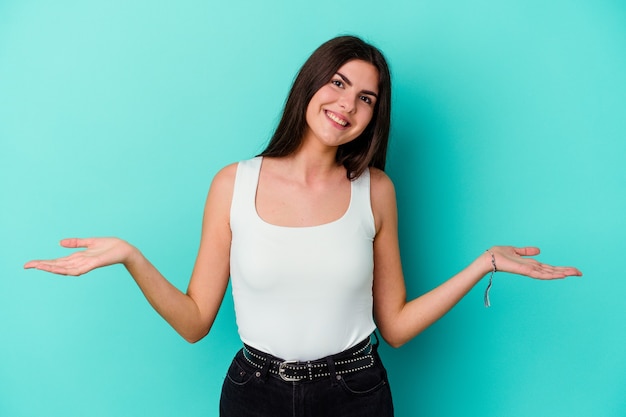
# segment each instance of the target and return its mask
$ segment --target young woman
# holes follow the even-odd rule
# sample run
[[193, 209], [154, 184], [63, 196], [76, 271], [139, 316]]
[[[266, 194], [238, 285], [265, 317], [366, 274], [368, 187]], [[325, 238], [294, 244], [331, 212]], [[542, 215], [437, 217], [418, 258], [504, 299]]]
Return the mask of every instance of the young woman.
[[411, 301], [407, 301], [398, 243], [396, 202], [393, 184], [383, 171], [390, 123], [391, 83], [387, 63], [378, 49], [355, 37], [344, 36], [330, 40], [315, 51], [300, 70], [286, 102], [283, 116], [266, 150], [258, 157], [225, 167], [214, 178], [206, 201], [199, 251], [186, 294], [170, 284], [137, 248], [118, 238], [64, 239], [60, 245], [70, 248], [86, 248], [61, 259], [30, 261], [24, 266], [58, 274], [80, 275], [96, 268], [119, 263], [125, 266], [154, 308], [189, 342], [196, 342], [209, 333], [231, 277], [238, 329], [244, 345], [232, 362], [223, 386], [220, 408], [221, 416], [393, 416], [393, 408], [386, 374], [376, 350], [379, 339], [370, 337], [376, 328], [390, 345], [400, 347], [450, 310], [484, 276], [497, 270], [543, 279], [553, 279], [582, 274], [574, 267], [553, 267], [526, 257], [539, 254], [538, 248], [493, 247], [479, 255], [468, 267], [435, 289]]

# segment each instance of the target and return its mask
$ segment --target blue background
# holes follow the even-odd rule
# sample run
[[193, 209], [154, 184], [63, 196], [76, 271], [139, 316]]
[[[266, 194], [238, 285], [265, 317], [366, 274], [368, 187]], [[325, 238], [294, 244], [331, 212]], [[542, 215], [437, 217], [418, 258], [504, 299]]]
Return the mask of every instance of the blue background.
[[175, 285], [185, 291], [197, 250], [203, 204], [212, 177], [223, 165], [258, 154], [273, 130], [294, 75], [309, 54], [321, 43], [339, 34], [357, 34], [381, 47], [391, 63], [394, 83], [393, 125], [387, 170], [397, 186], [402, 253], [409, 296], [419, 296], [456, 272], [493, 244], [536, 245], [542, 248], [541, 261], [578, 266], [586, 276], [551, 283], [496, 273], [490, 310], [482, 306], [483, 281], [447, 316], [399, 350], [384, 345], [381, 352], [388, 367], [398, 416], [581, 416], [623, 417], [626, 413], [626, 282], [623, 271], [626, 229], [626, 6], [619, 0], [575, 1], [328, 1], [67, 1], [3, 0], [0, 7], [0, 416], [216, 416], [222, 378], [239, 342], [229, 293], [210, 335], [194, 346], [186, 343], [152, 310], [121, 265], [100, 270], [76, 279], [22, 270], [24, 261], [68, 254], [55, 243], [63, 237], [117, 235], [137, 245]]

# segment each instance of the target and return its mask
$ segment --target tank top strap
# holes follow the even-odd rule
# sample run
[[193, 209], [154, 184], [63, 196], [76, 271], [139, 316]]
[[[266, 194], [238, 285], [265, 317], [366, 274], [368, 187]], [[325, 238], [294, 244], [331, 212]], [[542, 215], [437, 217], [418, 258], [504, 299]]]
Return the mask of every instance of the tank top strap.
[[240, 161], [237, 168], [231, 206], [231, 217], [243, 219], [248, 219], [254, 216], [256, 208], [255, 203], [256, 191], [258, 184], [258, 180], [262, 161], [262, 157], [256, 157], [251, 159]]
[[370, 172], [368, 167], [357, 179], [352, 181], [352, 198], [351, 207], [352, 215], [361, 220], [361, 221], [367, 228], [369, 233], [373, 236], [375, 232], [374, 218], [371, 204], [370, 183]]

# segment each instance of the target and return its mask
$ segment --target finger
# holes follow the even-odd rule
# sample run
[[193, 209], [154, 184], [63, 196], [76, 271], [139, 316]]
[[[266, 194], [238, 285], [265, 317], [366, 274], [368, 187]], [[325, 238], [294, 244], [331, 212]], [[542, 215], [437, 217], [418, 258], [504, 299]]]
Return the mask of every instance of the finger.
[[32, 268], [43, 271], [61, 275], [69, 275], [76, 276], [81, 275], [93, 269], [94, 268], [93, 261], [88, 259], [67, 257], [61, 259], [46, 261], [38, 261], [32, 264]]
[[44, 271], [48, 272], [59, 273], [63, 269], [51, 261], [41, 260], [34, 260], [27, 262], [24, 266], [25, 269], [35, 269]]
[[56, 264], [57, 260], [31, 260], [24, 264], [24, 269], [29, 269], [34, 268], [39, 269], [40, 266], [45, 265], [52, 265]]
[[67, 276], [68, 275], [77, 276], [82, 274], [79, 268], [68, 268], [56, 265], [50, 264], [41, 264], [36, 267], [36, 269], [55, 274]]
[[540, 249], [536, 247], [523, 247], [517, 248], [518, 247], [514, 248], [514, 250], [517, 255], [524, 256], [534, 256], [539, 254], [540, 253]]
[[57, 265], [44, 263], [43, 263], [36, 265], [36, 269], [39, 270], [43, 271], [60, 275], [68, 275], [68, 269]]
[[562, 272], [568, 276], [581, 276], [583, 275], [581, 271], [578, 269], [574, 267], [559, 267], [558, 269]]
[[522, 274], [532, 278], [544, 280], [557, 279], [565, 278], [566, 274], [553, 268], [548, 268], [540, 264], [533, 265], [529, 265], [527, 270]]
[[87, 239], [79, 238], [65, 238], [60, 241], [60, 245], [67, 248], [77, 248], [86, 247], [90, 246], [93, 242], [93, 238], [85, 238]]
[[539, 264], [542, 271], [553, 274], [558, 275], [558, 274], [566, 276], [582, 276], [582, 272], [575, 267], [563, 266], [554, 266], [546, 264]]
[[563, 273], [551, 272], [544, 272], [532, 277], [534, 278], [542, 280], [550, 280], [563, 279], [568, 277], [568, 275]]
[[39, 260], [33, 260], [26, 262], [23, 267], [24, 269], [28, 269], [35, 268], [36, 265], [40, 262], [42, 262]]
[[78, 264], [83, 263], [82, 259], [85, 258], [84, 252], [75, 252], [65, 257], [53, 259], [41, 260], [32, 260], [28, 262], [23, 267], [27, 269], [31, 268], [35, 268], [40, 269], [40, 267], [45, 265], [59, 267], [67, 267]]
[[532, 269], [528, 276], [539, 279], [558, 279], [565, 278], [569, 276], [581, 276], [582, 274], [577, 268], [571, 267], [555, 267], [550, 265], [544, 264], [536, 264]]

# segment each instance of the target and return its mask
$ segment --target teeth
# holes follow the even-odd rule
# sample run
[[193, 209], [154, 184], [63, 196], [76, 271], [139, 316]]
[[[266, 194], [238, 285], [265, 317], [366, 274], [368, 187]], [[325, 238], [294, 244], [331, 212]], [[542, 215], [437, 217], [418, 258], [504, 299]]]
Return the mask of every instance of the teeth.
[[334, 114], [330, 112], [327, 112], [328, 117], [335, 122], [343, 126], [345, 126], [348, 124], [347, 121], [344, 120], [338, 117]]

